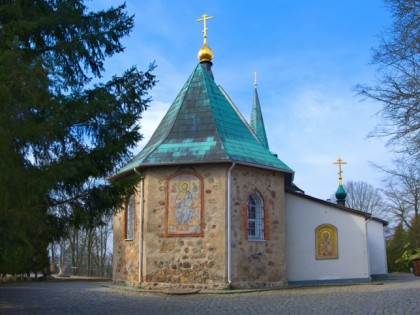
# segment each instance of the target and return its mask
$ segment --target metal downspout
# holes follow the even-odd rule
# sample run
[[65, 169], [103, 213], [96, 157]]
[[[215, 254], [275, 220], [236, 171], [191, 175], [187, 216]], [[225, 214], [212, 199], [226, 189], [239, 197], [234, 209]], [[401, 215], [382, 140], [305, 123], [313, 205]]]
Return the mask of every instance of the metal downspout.
[[232, 183], [231, 185], [232, 170], [234, 167], [236, 163], [234, 161], [228, 171], [227, 189], [228, 207], [228, 216], [227, 221], [228, 229], [227, 234], [228, 232], [227, 239], [227, 255], [228, 253], [227, 261], [228, 259], [227, 265], [228, 263], [227, 269], [228, 283], [231, 284], [231, 272], [232, 274], [231, 267], [232, 262], [231, 253], [231, 227], [232, 205]]
[[[143, 220], [144, 200], [144, 182], [142, 177], [140, 184], [141, 186], [140, 200], [139, 217], [139, 266], [138, 283], [141, 283], [143, 279]], [[135, 168], [133, 170], [137, 175], [142, 176]]]
[[370, 258], [369, 241], [369, 229], [368, 224], [372, 219], [371, 217], [366, 220], [365, 221], [366, 238], [366, 242], [367, 248], [366, 247], [367, 253], [368, 271], [368, 276], [371, 280], [372, 279], [371, 274], [371, 262]]

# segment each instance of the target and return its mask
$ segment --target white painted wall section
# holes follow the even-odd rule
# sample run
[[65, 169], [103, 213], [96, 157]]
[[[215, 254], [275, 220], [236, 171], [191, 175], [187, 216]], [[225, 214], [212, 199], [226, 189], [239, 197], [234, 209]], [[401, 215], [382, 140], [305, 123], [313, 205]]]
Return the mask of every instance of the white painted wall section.
[[[370, 279], [365, 216], [346, 211], [325, 203], [291, 193], [286, 193], [286, 227], [287, 269], [288, 281], [303, 281], [350, 280]], [[337, 228], [338, 236], [338, 259], [316, 260], [315, 243], [315, 228], [322, 224], [331, 224]]]
[[386, 249], [384, 233], [383, 223], [378, 221], [372, 220], [367, 221], [368, 244], [369, 252], [370, 272], [372, 276], [383, 276], [388, 274], [387, 264]]

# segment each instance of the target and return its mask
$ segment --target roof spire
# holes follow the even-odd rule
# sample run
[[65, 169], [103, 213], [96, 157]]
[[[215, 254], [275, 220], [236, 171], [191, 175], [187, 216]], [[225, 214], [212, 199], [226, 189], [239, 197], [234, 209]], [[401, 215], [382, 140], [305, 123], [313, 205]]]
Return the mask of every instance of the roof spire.
[[252, 129], [257, 136], [261, 144], [267, 149], [269, 149], [264, 123], [261, 109], [258, 95], [257, 90], [257, 75], [259, 75], [260, 74], [255, 71], [253, 72], [254, 78], [254, 94], [252, 110], [251, 116], [251, 120], [250, 124]]
[[343, 172], [341, 167], [343, 164], [347, 164], [347, 162], [345, 162], [340, 158], [338, 158], [337, 162], [333, 162], [333, 164], [338, 164], [339, 168], [339, 173], [338, 171], [339, 179], [339, 186], [337, 190], [335, 195], [337, 200], [337, 204], [344, 206], [345, 206], [345, 201], [347, 194], [343, 186], [342, 175]]
[[203, 22], [203, 32], [202, 30], [203, 36], [203, 44], [198, 53], [198, 58], [200, 62], [202, 62], [206, 61], [211, 62], [213, 58], [213, 52], [207, 44], [207, 30], [208, 30], [207, 26], [206, 21], [213, 18], [213, 16], [208, 16], [205, 12], [200, 19], [195, 20], [198, 22]]

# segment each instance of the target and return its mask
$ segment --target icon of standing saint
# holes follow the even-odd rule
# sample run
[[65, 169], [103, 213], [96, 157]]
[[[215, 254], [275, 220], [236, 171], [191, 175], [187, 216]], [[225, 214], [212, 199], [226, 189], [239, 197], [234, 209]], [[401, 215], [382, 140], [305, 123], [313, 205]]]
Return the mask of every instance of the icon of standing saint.
[[180, 235], [189, 236], [201, 236], [203, 233], [202, 229], [203, 223], [202, 211], [203, 209], [203, 202], [202, 198], [203, 190], [203, 179], [198, 173], [178, 173], [167, 179], [167, 199], [168, 201], [166, 211], [166, 234], [169, 236], [176, 236]]
[[194, 202], [193, 197], [190, 191], [190, 183], [186, 181], [180, 182], [179, 192], [175, 200], [176, 207], [175, 214], [175, 219], [178, 224], [186, 224], [192, 219]]
[[316, 259], [338, 259], [338, 248], [337, 239], [338, 235], [336, 227], [330, 224], [322, 224], [315, 229], [316, 245]]
[[331, 257], [333, 254], [333, 248], [332, 241], [330, 238], [330, 233], [325, 231], [325, 232], [322, 233], [322, 239], [319, 246], [319, 254], [322, 256], [327, 257]]

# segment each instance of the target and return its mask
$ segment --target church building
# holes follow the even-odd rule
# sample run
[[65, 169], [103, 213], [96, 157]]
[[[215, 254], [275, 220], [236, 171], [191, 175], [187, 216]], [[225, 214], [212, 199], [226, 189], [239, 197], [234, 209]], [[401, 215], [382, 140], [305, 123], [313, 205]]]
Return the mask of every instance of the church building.
[[[204, 13], [200, 21], [204, 22], [204, 42], [198, 54], [199, 62], [143, 150], [110, 179], [116, 181], [128, 176], [137, 176], [141, 179], [135, 195], [131, 196], [124, 208], [114, 216], [113, 269], [113, 282], [151, 289], [173, 287], [220, 289], [226, 288], [275, 287], [298, 283], [339, 282], [368, 282], [375, 276], [385, 276], [387, 272], [384, 233], [385, 222], [366, 213], [308, 196], [293, 183], [294, 171], [270, 151], [256, 85], [250, 124], [246, 121], [222, 87], [216, 84], [212, 71], [212, 51], [207, 44], [207, 32], [206, 21], [211, 18]], [[345, 191], [340, 182], [337, 196], [339, 200], [345, 199]]]

